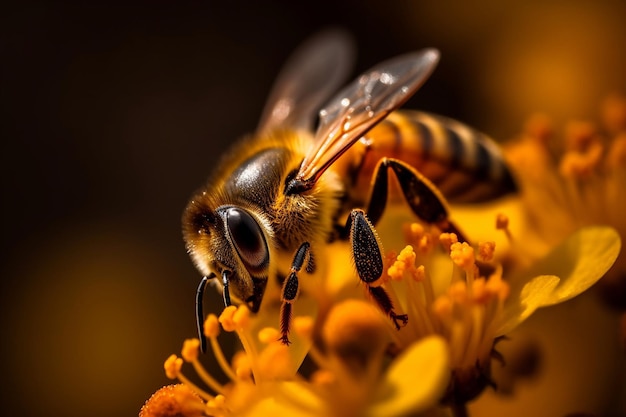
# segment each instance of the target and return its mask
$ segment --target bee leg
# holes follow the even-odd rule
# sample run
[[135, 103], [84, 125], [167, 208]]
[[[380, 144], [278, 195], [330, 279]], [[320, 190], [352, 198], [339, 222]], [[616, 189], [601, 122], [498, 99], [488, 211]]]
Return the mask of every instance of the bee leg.
[[461, 232], [448, 218], [448, 211], [444, 197], [433, 183], [416, 170], [402, 161], [390, 158], [382, 158], [377, 167], [374, 176], [374, 183], [367, 211], [368, 216], [373, 224], [377, 224], [383, 214], [387, 199], [388, 191], [388, 170], [392, 171], [396, 177], [406, 200], [414, 214], [425, 222], [435, 225], [444, 232], [455, 233], [460, 241], [467, 241]]
[[383, 311], [387, 315], [393, 320], [394, 324], [397, 329], [407, 324], [409, 317], [405, 314], [397, 314], [394, 309], [393, 303], [385, 290], [380, 284], [379, 280], [383, 274], [383, 257], [381, 251], [381, 246], [376, 232], [372, 224], [368, 219], [363, 210], [357, 209], [353, 209], [349, 217], [347, 226], [350, 231], [350, 243], [355, 266], [360, 279], [366, 285], [369, 294], [375, 301]]
[[290, 331], [292, 312], [292, 305], [297, 297], [299, 291], [298, 274], [305, 262], [307, 262], [306, 271], [310, 273], [313, 272], [314, 266], [310, 249], [310, 244], [307, 242], [303, 242], [296, 252], [293, 259], [289, 276], [284, 281], [281, 294], [282, 302], [280, 312], [280, 328], [281, 336], [279, 340], [286, 345], [290, 344], [288, 336]]

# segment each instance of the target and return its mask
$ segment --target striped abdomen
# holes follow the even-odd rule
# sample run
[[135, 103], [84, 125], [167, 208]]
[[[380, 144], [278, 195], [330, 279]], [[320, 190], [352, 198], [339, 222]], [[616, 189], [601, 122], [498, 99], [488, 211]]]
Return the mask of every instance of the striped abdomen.
[[483, 134], [457, 121], [444, 117], [416, 111], [395, 111], [373, 129], [351, 149], [344, 162], [352, 183], [350, 193], [356, 201], [369, 195], [370, 182], [376, 165], [383, 156], [403, 160], [415, 168], [434, 183], [451, 203], [479, 202], [496, 198], [516, 190], [516, 186], [499, 148], [493, 141]]

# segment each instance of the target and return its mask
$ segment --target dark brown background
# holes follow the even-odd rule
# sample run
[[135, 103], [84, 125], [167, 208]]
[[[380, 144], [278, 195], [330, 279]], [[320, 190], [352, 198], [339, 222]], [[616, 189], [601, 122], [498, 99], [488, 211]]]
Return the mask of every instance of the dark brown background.
[[430, 45], [442, 49], [443, 59], [435, 74], [409, 105], [459, 118], [503, 139], [514, 135], [529, 112], [546, 109], [557, 116], [593, 115], [599, 99], [607, 92], [626, 88], [625, 7], [622, 1], [582, 2], [551, 1], [481, 2], [470, 6], [460, 2], [372, 1], [254, 2], [205, 2], [150, 1], [68, 3], [22, 2], [1, 12], [0, 116], [2, 188], [2, 273], [0, 283], [3, 374], [0, 390], [2, 414], [28, 416], [135, 416], [145, 399], [166, 381], [161, 363], [171, 352], [177, 352], [183, 339], [194, 335], [193, 296], [199, 277], [183, 250], [179, 217], [190, 193], [203, 182], [216, 158], [230, 141], [254, 129], [269, 87], [283, 60], [303, 38], [328, 25], [340, 25], [353, 33], [358, 44], [358, 71], [394, 55]]

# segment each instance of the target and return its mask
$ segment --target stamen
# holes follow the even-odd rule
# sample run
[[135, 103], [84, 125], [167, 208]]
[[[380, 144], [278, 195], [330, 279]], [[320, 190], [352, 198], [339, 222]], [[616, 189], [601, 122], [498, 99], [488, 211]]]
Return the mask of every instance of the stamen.
[[452, 283], [448, 290], [448, 294], [453, 303], [457, 304], [462, 305], [466, 303], [468, 298], [468, 284], [463, 281], [458, 281], [453, 283]]
[[606, 98], [602, 106], [602, 116], [604, 125], [610, 134], [616, 134], [626, 130], [626, 100], [622, 95], [615, 94]]
[[188, 339], [184, 341], [181, 354], [184, 360], [192, 364], [196, 372], [205, 383], [216, 393], [223, 393], [224, 387], [213, 377], [208, 373], [197, 359], [198, 359], [200, 344], [200, 339]]
[[221, 416], [227, 414], [226, 403], [225, 405], [226, 399], [222, 394], [216, 396], [212, 399], [207, 402], [207, 414], [211, 416]]
[[169, 379], [176, 379], [180, 372], [182, 368], [183, 360], [172, 353], [164, 363], [164, 367], [166, 375]]
[[417, 248], [421, 254], [427, 254], [434, 248], [435, 244], [434, 239], [433, 241], [432, 235], [428, 234], [424, 234], [419, 241]]
[[[429, 277], [427, 277], [424, 266], [420, 265], [418, 268], [414, 267], [409, 277], [405, 280], [406, 290], [405, 298], [407, 299], [406, 306], [407, 314], [410, 318], [408, 327], [412, 330], [414, 334], [427, 335], [435, 333], [435, 323], [433, 323], [430, 310], [430, 306], [434, 297]], [[393, 332], [392, 335], [395, 335], [399, 332]]]
[[236, 311], [237, 307], [233, 305], [230, 305], [223, 310], [219, 317], [219, 321], [225, 331], [232, 332], [236, 330], [236, 325], [233, 318]]
[[258, 332], [258, 337], [259, 341], [265, 344], [268, 344], [279, 339], [281, 335], [278, 329], [270, 327], [265, 327]]
[[602, 158], [604, 148], [600, 142], [594, 142], [596, 143], [589, 144], [587, 149], [583, 151], [570, 151], [565, 153], [562, 158], [559, 165], [559, 171], [562, 176], [566, 178], [577, 179], [582, 179], [587, 178], [597, 170]]
[[259, 363], [258, 358], [259, 354], [254, 343], [250, 339], [251, 333], [246, 329], [249, 325], [249, 317], [250, 313], [248, 307], [244, 304], [237, 307], [232, 306], [225, 308], [220, 316], [219, 320], [225, 331], [235, 331], [247, 355], [250, 356], [251, 360], [252, 373], [256, 376], [260, 376], [258, 367]]
[[311, 383], [315, 385], [324, 386], [329, 386], [336, 382], [336, 376], [330, 371], [326, 369], [321, 369], [314, 372], [311, 377]]
[[554, 129], [551, 118], [545, 114], [538, 113], [529, 117], [523, 127], [523, 132], [537, 142], [545, 146], [554, 133]]
[[500, 300], [504, 301], [509, 296], [510, 290], [510, 285], [506, 282], [502, 280], [501, 273], [497, 272], [490, 276], [486, 283], [486, 289], [492, 294], [496, 296]]
[[450, 251], [450, 248], [453, 243], [457, 243], [458, 242], [458, 238], [456, 234], [454, 233], [441, 233], [439, 237], [440, 242], [444, 249], [448, 252]]
[[502, 213], [498, 213], [496, 217], [496, 229], [499, 230], [503, 230], [508, 241], [511, 243], [513, 242], [513, 237], [511, 232], [509, 228], [509, 220], [508, 216]]
[[387, 273], [392, 279], [398, 281], [402, 279], [405, 272], [413, 272], [415, 268], [415, 264], [416, 255], [411, 245], [407, 245], [400, 253], [396, 258], [392, 265], [388, 268]]
[[418, 223], [414, 222], [404, 226], [403, 228], [405, 240], [408, 244], [416, 245], [425, 233], [424, 226]]
[[474, 250], [467, 242], [460, 243], [452, 243], [450, 251], [450, 256], [453, 262], [460, 267], [467, 271], [472, 271], [475, 265]]
[[254, 370], [255, 381], [258, 383], [261, 379], [268, 380], [286, 380], [293, 377], [292, 368], [291, 357], [289, 353], [289, 347], [277, 340], [275, 340], [267, 345], [261, 352], [258, 361], [258, 372]]
[[396, 261], [395, 263], [388, 268], [387, 273], [390, 278], [394, 280], [399, 281], [403, 278], [404, 269], [403, 268], [403, 263]]
[[483, 278], [478, 278], [473, 282], [472, 291], [472, 302], [479, 304], [484, 304], [488, 302], [491, 294], [487, 291], [485, 279]]
[[244, 304], [238, 307], [233, 315], [233, 322], [237, 329], [245, 329], [249, 327], [250, 321], [250, 310]]
[[185, 362], [193, 362], [197, 360], [200, 343], [199, 339], [194, 338], [192, 339], [186, 339], [183, 343], [183, 347], [181, 351], [181, 355]]
[[469, 319], [471, 320], [469, 339], [465, 355], [465, 360], [463, 364], [465, 366], [470, 366], [475, 365], [476, 361], [480, 362], [486, 359], [479, 350], [483, 336], [483, 332], [485, 324], [485, 309], [484, 305], [475, 305], [470, 311], [470, 315]]
[[[465, 372], [475, 372], [475, 366], [486, 366], [493, 341], [494, 316], [502, 311], [504, 298], [508, 295], [509, 286], [501, 280], [501, 268], [498, 264], [491, 266], [495, 271], [493, 279], [482, 276], [476, 262], [492, 263], [495, 256], [495, 241], [479, 242], [475, 248], [466, 242], [459, 242], [456, 233], [439, 233], [436, 240], [433, 234], [425, 231], [423, 227], [414, 227], [406, 226], [404, 231], [408, 242], [418, 246], [407, 245], [394, 259], [390, 258], [387, 274], [391, 280], [386, 288], [391, 295], [401, 288], [405, 293], [405, 308], [411, 319], [407, 327], [411, 333], [405, 331], [391, 332], [392, 340], [401, 345], [405, 345], [414, 339], [435, 333], [447, 338], [452, 348], [450, 352], [453, 368]], [[433, 283], [427, 273], [428, 269], [423, 265], [416, 266], [417, 259], [428, 262], [433, 247], [427, 239], [434, 242], [438, 241], [448, 254], [453, 266], [452, 277], [445, 293], [437, 297], [434, 292]], [[501, 214], [496, 218], [496, 226], [504, 231], [511, 240], [508, 216]], [[424, 254], [420, 248], [426, 249]]]
[[237, 377], [238, 380], [251, 381], [252, 379], [252, 371], [251, 358], [247, 355], [245, 351], [239, 351], [235, 353], [232, 359], [232, 368]]
[[596, 136], [596, 128], [592, 123], [584, 121], [577, 121], [569, 121], [565, 126], [565, 132], [564, 136], [565, 142], [565, 149], [568, 151], [585, 152]]
[[200, 388], [183, 375], [181, 371], [183, 362], [183, 359], [178, 357], [173, 354], [166, 360], [164, 364], [164, 368], [166, 372], [166, 376], [171, 379], [177, 379], [181, 382], [189, 387], [206, 401], [213, 399], [213, 396], [209, 394]]
[[294, 318], [293, 325], [294, 332], [300, 336], [304, 338], [309, 340], [313, 337], [314, 325], [314, 321], [313, 317], [309, 316], [299, 316]]
[[479, 248], [478, 255], [478, 259], [483, 262], [490, 262], [493, 260], [495, 249], [495, 242], [491, 241], [486, 242], [479, 242], [478, 247]]
[[420, 265], [416, 271], [416, 279], [418, 279], [422, 273], [424, 275], [424, 279], [422, 281], [424, 288], [425, 299], [427, 304], [432, 304], [435, 299], [435, 294], [432, 281], [428, 275], [428, 272], [425, 267], [426, 266]]
[[412, 276], [416, 282], [424, 282], [426, 279], [426, 274], [424, 265], [419, 265], [415, 270]]
[[607, 154], [606, 159], [606, 163], [607, 167], [614, 171], [620, 168], [623, 169], [626, 167], [626, 133], [623, 133], [615, 137]]
[[452, 303], [450, 298], [446, 296], [440, 296], [433, 302], [432, 307], [433, 312], [448, 326], [451, 324], [453, 308]]
[[554, 134], [554, 130], [551, 119], [545, 115], [537, 114], [530, 117], [525, 124], [521, 138], [508, 146], [506, 152], [507, 161], [513, 166], [526, 172], [534, 179], [539, 179], [545, 175], [546, 170], [552, 166], [554, 158], [549, 147], [549, 143]]
[[466, 348], [469, 329], [469, 327], [466, 322], [466, 317], [461, 316], [461, 320], [453, 320], [450, 329], [450, 336], [449, 334], [450, 346], [454, 347], [451, 351], [452, 366], [455, 368], [459, 368], [462, 364]]
[[218, 338], [220, 331], [220, 327], [218, 319], [215, 314], [209, 314], [206, 319], [204, 323], [204, 333], [206, 337], [213, 338]]
[[414, 264], [416, 257], [416, 255], [413, 249], [410, 245], [407, 245], [400, 253], [397, 257], [397, 260], [404, 263], [405, 269], [409, 271], [414, 268]]
[[209, 339], [214, 356], [218, 364], [226, 376], [231, 380], [236, 380], [237, 376], [231, 367], [230, 367], [222, 349], [217, 339], [220, 332], [218, 317], [213, 314], [209, 314], [204, 324], [204, 330], [205, 334]]

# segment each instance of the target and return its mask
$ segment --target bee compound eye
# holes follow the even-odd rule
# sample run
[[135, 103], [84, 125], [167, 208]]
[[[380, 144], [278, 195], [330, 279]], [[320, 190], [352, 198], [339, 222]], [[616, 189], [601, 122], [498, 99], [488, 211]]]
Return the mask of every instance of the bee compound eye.
[[226, 212], [226, 223], [229, 234], [240, 257], [247, 267], [253, 269], [260, 269], [265, 267], [269, 259], [269, 251], [261, 228], [257, 221], [248, 213], [245, 210], [234, 207], [229, 207]]

